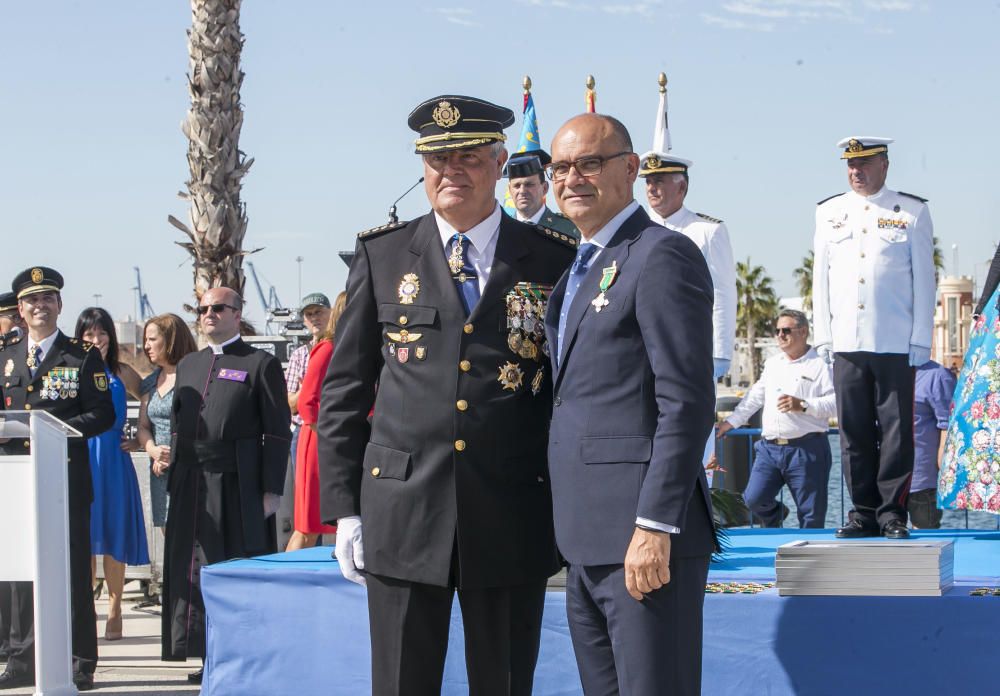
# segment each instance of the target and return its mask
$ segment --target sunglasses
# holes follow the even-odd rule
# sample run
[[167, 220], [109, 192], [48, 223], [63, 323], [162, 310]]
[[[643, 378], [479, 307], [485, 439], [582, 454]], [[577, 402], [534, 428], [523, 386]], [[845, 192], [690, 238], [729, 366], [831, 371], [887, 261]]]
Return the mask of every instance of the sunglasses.
[[775, 335], [782, 336], [786, 336], [790, 335], [797, 330], [797, 327], [789, 328], [784, 327], [780, 328], [775, 328]]
[[204, 305], [199, 305], [196, 309], [197, 314], [203, 316], [210, 311], [216, 314], [220, 314], [227, 308], [237, 312], [238, 308], [224, 303], [216, 303], [218, 304]]

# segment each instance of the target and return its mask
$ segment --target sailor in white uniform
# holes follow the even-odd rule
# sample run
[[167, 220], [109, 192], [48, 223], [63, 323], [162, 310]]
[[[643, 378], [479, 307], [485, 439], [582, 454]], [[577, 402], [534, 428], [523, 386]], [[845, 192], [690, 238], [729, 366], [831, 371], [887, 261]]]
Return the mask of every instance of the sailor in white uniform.
[[929, 360], [936, 290], [933, 256], [933, 227], [925, 199], [886, 188], [889, 138], [855, 136], [841, 140], [851, 191], [821, 201], [816, 210], [815, 252], [813, 286], [814, 330], [817, 352], [833, 362], [841, 437], [843, 468], [854, 506], [848, 524], [837, 531], [837, 537], [847, 538], [882, 535], [888, 538], [908, 538], [906, 501], [913, 464], [913, 428], [914, 368]]
[[688, 170], [693, 162], [667, 153], [649, 151], [642, 156], [639, 176], [645, 179], [651, 219], [667, 228], [679, 231], [696, 243], [708, 264], [714, 287], [713, 320], [713, 357], [716, 381], [727, 373], [731, 362], [735, 341], [737, 302], [735, 264], [727, 226], [720, 220], [701, 213], [694, 213], [683, 205], [689, 186]]

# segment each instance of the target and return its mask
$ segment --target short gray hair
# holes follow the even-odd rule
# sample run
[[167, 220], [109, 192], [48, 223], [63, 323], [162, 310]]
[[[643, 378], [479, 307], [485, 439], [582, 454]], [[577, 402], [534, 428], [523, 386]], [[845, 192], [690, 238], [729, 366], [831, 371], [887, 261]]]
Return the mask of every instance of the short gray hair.
[[779, 314], [777, 318], [780, 319], [785, 317], [794, 319], [797, 328], [808, 328], [809, 324], [807, 316], [802, 311], [791, 309], [783, 309]]
[[501, 152], [505, 150], [505, 146], [504, 142], [500, 140], [497, 140], [490, 143], [490, 152], [491, 156], [495, 157], [499, 157]]

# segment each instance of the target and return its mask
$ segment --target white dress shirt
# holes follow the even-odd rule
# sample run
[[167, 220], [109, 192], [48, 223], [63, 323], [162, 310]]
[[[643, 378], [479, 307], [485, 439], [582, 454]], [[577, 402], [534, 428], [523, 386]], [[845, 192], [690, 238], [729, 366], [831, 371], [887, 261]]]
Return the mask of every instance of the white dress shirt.
[[[486, 219], [461, 234], [469, 239], [468, 260], [476, 272], [480, 295], [484, 291], [491, 270], [497, 242], [502, 213], [502, 208], [496, 203], [493, 211]], [[460, 232], [435, 212], [435, 217], [441, 238], [443, 248], [446, 258], [450, 253], [454, 235]]]
[[852, 191], [820, 203], [816, 211], [815, 253], [813, 281], [814, 334], [816, 345], [830, 345], [834, 352], [863, 351], [881, 353], [907, 354], [912, 346], [929, 349], [931, 345], [936, 289], [933, 258], [933, 226], [927, 206], [921, 200], [884, 188], [869, 198]]
[[714, 286], [713, 321], [713, 358], [731, 361], [735, 345], [737, 302], [735, 265], [728, 229], [725, 224], [699, 215], [683, 206], [665, 220], [654, 210], [650, 210], [650, 217], [655, 222], [685, 235], [697, 245], [708, 265]]
[[210, 342], [208, 344], [211, 349], [215, 355], [220, 355], [224, 353], [224, 347], [233, 343], [241, 338], [239, 334], [236, 335], [227, 340], [220, 344], [214, 344]]
[[[782, 351], [765, 361], [762, 375], [725, 421], [737, 428], [745, 424], [762, 406], [762, 436], [766, 439], [795, 439], [811, 433], [825, 433], [829, 427], [829, 420], [836, 415], [836, 402], [831, 368], [811, 346], [804, 355], [794, 361]], [[807, 411], [779, 412], [777, 405], [778, 398], [783, 395], [795, 396], [807, 403]]]
[[48, 336], [37, 343], [29, 338], [28, 343], [27, 351], [28, 356], [32, 356], [35, 346], [41, 347], [41, 354], [35, 369], [41, 364], [44, 360], [60, 332], [57, 328], [53, 333]]
[[547, 206], [543, 203], [532, 217], [524, 217], [519, 210], [516, 210], [516, 219], [522, 222], [533, 224], [537, 224], [540, 220], [545, 212]]

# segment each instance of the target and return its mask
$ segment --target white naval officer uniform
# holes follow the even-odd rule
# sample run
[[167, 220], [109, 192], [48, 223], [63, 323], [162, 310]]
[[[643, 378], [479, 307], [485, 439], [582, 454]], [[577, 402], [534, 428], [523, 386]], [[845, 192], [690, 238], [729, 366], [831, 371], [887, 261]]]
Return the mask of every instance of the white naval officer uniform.
[[[665, 219], [651, 209], [650, 214], [652, 220], [668, 228], [681, 232], [696, 244], [707, 262], [714, 286], [713, 321], [713, 359], [731, 362], [735, 343], [737, 303], [735, 264], [728, 230], [724, 222], [700, 213], [695, 213], [683, 206]], [[716, 379], [722, 375], [716, 374]]]
[[817, 346], [834, 352], [834, 380], [841, 431], [842, 463], [854, 506], [850, 520], [873, 532], [895, 520], [906, 524], [906, 502], [913, 465], [913, 367], [929, 359], [936, 291], [933, 257], [933, 227], [925, 199], [884, 188], [870, 197], [850, 191], [819, 202], [816, 213], [815, 252], [813, 283], [814, 333]]

